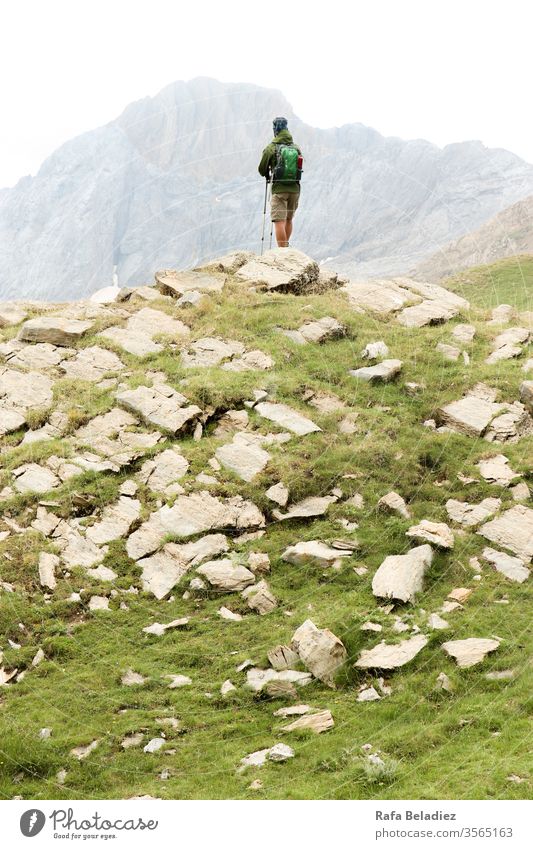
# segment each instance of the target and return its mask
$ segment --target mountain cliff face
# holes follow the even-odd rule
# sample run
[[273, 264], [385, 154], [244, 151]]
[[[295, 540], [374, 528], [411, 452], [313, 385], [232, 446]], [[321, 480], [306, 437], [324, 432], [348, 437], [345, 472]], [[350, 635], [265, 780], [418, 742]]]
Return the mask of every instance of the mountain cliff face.
[[45, 161], [35, 178], [25, 177], [13, 188], [0, 192], [0, 298], [29, 297], [57, 300], [79, 298], [110, 281], [115, 265], [121, 285], [143, 284], [157, 267], [189, 267], [236, 247], [258, 249], [261, 231], [264, 185], [256, 170], [261, 150], [270, 139], [272, 116], [285, 113], [306, 157], [302, 200], [294, 242], [323, 261], [334, 257], [336, 268], [358, 276], [403, 273], [433, 253], [437, 247], [472, 230], [509, 205], [533, 192], [533, 167], [505, 150], [488, 150], [476, 141], [450, 145], [442, 149], [422, 140], [408, 141], [385, 137], [360, 123], [322, 131], [299, 122], [280, 92], [243, 84], [226, 84], [203, 78], [171, 84], [156, 95], [129, 105], [117, 120], [67, 142]]
[[504, 210], [476, 230], [445, 246], [418, 266], [415, 270], [415, 277], [437, 280], [473, 266], [488, 264], [502, 258], [523, 254], [533, 253], [533, 195]]

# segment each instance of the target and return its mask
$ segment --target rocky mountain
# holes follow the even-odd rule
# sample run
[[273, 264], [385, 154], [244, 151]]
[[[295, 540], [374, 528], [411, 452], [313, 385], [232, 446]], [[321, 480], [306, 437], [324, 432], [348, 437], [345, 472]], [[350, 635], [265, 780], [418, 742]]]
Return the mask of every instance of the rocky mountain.
[[67, 142], [46, 160], [35, 177], [25, 177], [13, 188], [0, 191], [0, 295], [4, 300], [20, 295], [58, 300], [79, 298], [110, 281], [115, 268], [122, 286], [146, 283], [153, 267], [190, 267], [235, 247], [258, 249], [261, 231], [264, 185], [256, 170], [260, 152], [271, 137], [271, 118], [284, 113], [306, 156], [302, 200], [294, 244], [355, 277], [404, 273], [447, 242], [470, 231], [513, 202], [533, 193], [533, 167], [507, 151], [486, 149], [479, 141], [451, 144], [442, 149], [425, 141], [387, 138], [360, 123], [322, 131], [302, 123], [279, 92], [250, 85], [221, 83], [207, 78], [171, 84], [156, 95], [131, 104], [115, 121]]
[[412, 273], [419, 279], [430, 279], [437, 280], [473, 266], [485, 265], [506, 257], [533, 253], [533, 195], [512, 205], [495, 216], [476, 230], [444, 246], [417, 266]]
[[[240, 251], [196, 271], [157, 272], [155, 285], [101, 292], [89, 300], [63, 304], [16, 302], [0, 308], [0, 658], [2, 762], [1, 798], [299, 798], [529, 798], [530, 750], [524, 744], [524, 706], [531, 692], [531, 572], [533, 525], [528, 461], [533, 441], [533, 362], [528, 356], [533, 316], [508, 303], [489, 310], [439, 286], [400, 278], [375, 282], [345, 281], [299, 251], [275, 249], [262, 257]], [[505, 729], [504, 744], [493, 729]]]

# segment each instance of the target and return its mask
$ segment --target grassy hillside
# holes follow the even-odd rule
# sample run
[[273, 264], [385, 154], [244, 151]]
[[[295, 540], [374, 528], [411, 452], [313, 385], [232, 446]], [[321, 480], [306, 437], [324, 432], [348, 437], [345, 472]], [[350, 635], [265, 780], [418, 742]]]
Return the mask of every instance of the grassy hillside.
[[503, 259], [489, 265], [475, 267], [447, 279], [444, 283], [446, 287], [468, 299], [471, 304], [487, 310], [501, 303], [508, 303], [520, 310], [533, 310], [533, 254], [524, 254]]
[[[149, 304], [190, 324], [193, 338], [215, 335], [261, 349], [276, 361], [273, 371], [233, 373], [218, 368], [185, 370], [171, 347], [142, 360], [115, 349], [128, 368], [124, 381], [132, 387], [152, 381], [146, 371], [165, 371], [169, 383], [203, 409], [210, 405], [217, 411], [199, 443], [190, 436], [164, 440], [152, 453], [176, 443], [191, 465], [181, 483], [189, 492], [206, 488], [194, 476], [207, 471], [216, 448], [231, 438], [215, 436], [216, 419], [227, 409], [240, 408], [257, 388], [313, 419], [323, 430], [270, 450], [273, 460], [251, 484], [222, 469], [210, 491], [221, 496], [239, 494], [254, 501], [267, 517], [267, 532], [261, 539], [233, 544], [237, 559], [245, 565], [250, 550], [269, 553], [272, 572], [265, 577], [278, 601], [277, 609], [263, 617], [250, 612], [240, 595], [207, 593], [181, 598], [195, 572], [188, 572], [169, 600], [159, 601], [142, 590], [139, 567], [126, 556], [125, 539], [112, 542], [104, 563], [119, 575], [112, 584], [89, 579], [82, 568], [74, 568], [45, 599], [37, 571], [38, 553], [54, 547], [29, 525], [39, 501], [53, 501], [55, 514], [87, 516], [116, 500], [121, 483], [135, 476], [145, 457], [118, 473], [86, 473], [46, 495], [24, 494], [0, 503], [0, 530], [6, 516], [25, 529], [0, 542], [0, 579], [13, 585], [14, 592], [0, 591], [0, 642], [5, 670], [27, 669], [24, 679], [0, 688], [0, 795], [4, 798], [121, 798], [144, 794], [165, 798], [378, 798], [531, 798], [531, 733], [533, 707], [531, 583], [513, 584], [485, 563], [478, 581], [468, 561], [486, 545], [474, 531], [457, 531], [454, 552], [437, 554], [415, 605], [397, 605], [392, 613], [371, 592], [372, 575], [386, 556], [409, 550], [406, 529], [420, 520], [449, 521], [444, 504], [450, 497], [474, 503], [497, 494], [505, 507], [514, 504], [509, 490], [489, 485], [479, 477], [476, 462], [495, 453], [505, 453], [514, 469], [531, 481], [532, 437], [503, 446], [449, 432], [437, 434], [421, 425], [437, 408], [482, 380], [498, 389], [504, 400], [518, 399], [523, 358], [491, 366], [483, 364], [496, 330], [486, 324], [489, 308], [504, 301], [531, 310], [533, 258], [515, 264], [509, 261], [456, 278], [449, 286], [472, 301], [473, 310], [446, 325], [410, 330], [391, 320], [353, 312], [341, 292], [307, 296], [257, 294], [233, 283], [187, 311], [164, 299]], [[268, 650], [289, 639], [307, 617], [343, 640], [350, 657], [334, 691], [317, 681], [299, 691], [298, 702], [331, 710], [336, 726], [322, 735], [279, 732], [285, 721], [272, 713], [292, 701], [252, 695], [236, 667], [247, 658], [266, 668]], [[360, 649], [406, 637], [393, 630], [396, 617], [430, 635], [430, 644], [408, 665], [384, 678], [393, 691], [378, 702], [358, 703], [358, 687], [380, 677], [352, 668]], [[358, 538], [361, 548], [339, 571], [291, 565], [280, 560], [286, 546], [306, 539]], [[265, 489], [281, 480], [289, 487], [292, 502], [339, 487], [344, 495], [322, 519], [275, 522]], [[96, 389], [92, 383], [57, 379], [54, 402], [67, 408], [73, 429], [114, 405], [113, 389]], [[367, 343], [381, 338], [405, 365], [397, 382], [378, 386], [356, 381], [347, 371], [365, 364], [359, 354]], [[3, 438], [0, 490], [21, 463], [73, 450], [64, 439], [19, 446], [21, 431]], [[478, 666], [461, 671], [440, 647], [444, 640], [497, 635], [501, 647]], [[278, 331], [327, 315], [337, 318], [348, 328], [343, 339], [300, 347]], [[434, 346], [450, 339], [452, 326], [466, 319], [477, 327], [469, 365], [445, 360]], [[304, 401], [306, 389], [336, 394], [356, 417], [356, 434], [344, 434], [338, 427], [347, 410], [323, 414]], [[241, 757], [279, 742], [295, 749], [294, 759], [237, 772]], [[427, 619], [456, 587], [473, 588], [464, 608], [445, 615], [450, 630], [428, 631]], [[394, 489], [409, 502], [413, 521], [377, 512], [377, 500]], [[158, 637], [142, 633], [145, 626], [188, 616], [189, 626]], [[113, 591], [109, 611], [89, 611], [88, 598]], [[143, 746], [164, 729], [168, 744], [156, 754], [143, 753]], [[120, 677], [129, 667], [147, 679], [143, 686], [123, 687]], [[69, 750], [97, 739], [99, 745], [84, 761], [75, 760]], [[170, 691], [165, 674], [188, 674], [192, 685]], [[263, 433], [279, 430], [249, 409], [251, 426]], [[216, 614], [221, 604], [244, 615], [241, 622], [224, 621]], [[139, 486], [145, 516], [156, 506], [154, 494]], [[361, 747], [369, 743], [386, 766], [371, 766]], [[124, 750], [121, 741], [132, 733], [142, 733], [142, 745]], [[455, 689], [450, 693], [437, 689], [436, 678], [444, 671]], [[512, 679], [488, 681], [486, 672], [513, 669]], [[380, 634], [360, 629], [367, 620], [384, 626]], [[219, 687], [228, 678], [237, 688], [223, 698]], [[360, 509], [344, 502], [355, 492], [364, 498]], [[342, 518], [358, 523], [357, 531], [347, 531], [337, 521]], [[30, 662], [40, 647], [46, 658], [33, 669]], [[97, 326], [79, 346], [95, 345]], [[412, 396], [405, 387], [411, 381], [424, 387]], [[50, 739], [38, 739], [42, 727], [52, 728]], [[177, 719], [177, 728], [160, 724], [165, 717]], [[249, 789], [254, 778], [262, 781], [261, 789]], [[68, 601], [72, 592], [80, 592], [80, 601]], [[475, 478], [467, 485], [457, 475]]]

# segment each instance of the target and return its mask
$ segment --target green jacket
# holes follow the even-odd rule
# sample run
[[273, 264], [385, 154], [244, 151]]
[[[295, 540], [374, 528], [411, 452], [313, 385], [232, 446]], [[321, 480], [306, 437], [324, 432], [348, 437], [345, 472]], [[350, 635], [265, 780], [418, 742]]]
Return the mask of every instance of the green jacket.
[[[278, 135], [274, 137], [273, 141], [264, 149], [258, 169], [261, 176], [267, 178], [272, 171], [275, 164], [276, 154], [275, 144], [293, 144], [293, 139], [288, 130], [281, 130]], [[300, 191], [300, 184], [292, 182], [288, 183], [274, 181], [272, 187], [272, 194], [287, 192], [296, 193]], [[299, 153], [301, 153], [301, 149], [297, 146]]]

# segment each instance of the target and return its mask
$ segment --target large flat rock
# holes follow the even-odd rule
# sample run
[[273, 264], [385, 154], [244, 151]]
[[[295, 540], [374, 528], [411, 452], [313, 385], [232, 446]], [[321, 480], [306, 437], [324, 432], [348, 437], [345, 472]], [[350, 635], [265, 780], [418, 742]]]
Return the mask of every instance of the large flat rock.
[[[188, 271], [162, 270], [155, 273], [155, 284], [158, 290], [163, 294], [178, 297], [189, 291], [194, 290], [201, 292], [217, 292], [222, 290], [224, 286], [224, 277], [219, 275], [207, 273], [203, 271]], [[220, 263], [225, 258], [221, 258]]]
[[517, 504], [496, 518], [486, 523], [479, 529], [478, 533], [495, 544], [514, 552], [527, 564], [533, 557], [533, 509], [521, 504]]
[[412, 549], [405, 555], [393, 555], [386, 557], [374, 575], [372, 583], [372, 590], [375, 597], [392, 599], [406, 602], [414, 602], [416, 594], [423, 590], [423, 579], [433, 560], [433, 551], [430, 545], [425, 544]]
[[368, 669], [382, 669], [386, 670], [400, 668], [412, 660], [426, 645], [428, 641], [427, 637], [421, 634], [418, 634], [413, 637], [395, 644], [388, 644], [383, 641], [372, 649], [362, 651], [359, 656], [358, 660], [354, 664], [356, 668]]
[[306, 667], [313, 675], [324, 683], [333, 688], [336, 674], [346, 661], [347, 657], [347, 652], [341, 640], [328, 629], [320, 629], [310, 620], [306, 620], [295, 632], [292, 637], [291, 646]]
[[159, 384], [152, 387], [140, 386], [135, 389], [127, 390], [117, 393], [116, 397], [119, 404], [127, 409], [136, 413], [147, 422], [175, 435], [189, 423], [200, 415], [202, 411], [195, 405], [190, 405], [186, 398], [167, 385]]
[[387, 382], [391, 380], [399, 374], [403, 365], [402, 361], [395, 359], [388, 359], [372, 366], [367, 366], [348, 371], [350, 375], [358, 379], [368, 382]]
[[225, 592], [234, 592], [241, 591], [255, 582], [255, 577], [253, 573], [245, 567], [241, 565], [235, 564], [229, 559], [209, 561], [198, 567], [196, 571], [207, 580], [210, 586], [215, 589]]
[[49, 377], [38, 372], [21, 373], [13, 369], [5, 368], [0, 368], [0, 408], [17, 410], [22, 413], [27, 410], [51, 406], [53, 399], [53, 382]]
[[29, 342], [46, 342], [60, 346], [68, 346], [82, 337], [94, 324], [90, 321], [85, 321], [73, 318], [66, 318], [58, 316], [41, 316], [25, 321], [19, 332], [19, 340]]
[[144, 591], [151, 592], [158, 600], [164, 598], [190, 569], [199, 564], [206, 559], [227, 551], [228, 547], [226, 537], [220, 534], [212, 534], [201, 538], [191, 543], [182, 544], [168, 543], [158, 552], [148, 557], [138, 560], [138, 564], [142, 571], [141, 576]]
[[350, 303], [354, 308], [385, 315], [396, 314], [398, 322], [409, 328], [417, 327], [444, 322], [457, 315], [459, 311], [466, 309], [470, 306], [466, 300], [438, 285], [421, 282], [402, 277], [389, 279], [375, 279], [368, 281], [351, 281], [344, 286], [344, 290], [348, 296]]
[[292, 248], [275, 248], [265, 252], [262, 256], [257, 256], [247, 262], [236, 271], [235, 277], [244, 282], [260, 286], [269, 290], [286, 290], [296, 292], [304, 292], [312, 287], [319, 279], [319, 267], [317, 263], [300, 251]]
[[61, 369], [68, 378], [85, 380], [91, 382], [97, 382], [103, 379], [108, 372], [119, 372], [124, 369], [124, 365], [118, 356], [111, 351], [102, 348], [98, 346], [90, 346], [90, 347], [82, 349], [73, 358], [65, 360], [61, 363]]
[[447, 654], [455, 659], [459, 668], [469, 668], [483, 661], [487, 654], [497, 649], [500, 643], [498, 639], [470, 638], [459, 640], [449, 641], [442, 644], [442, 647]]
[[255, 408], [259, 415], [276, 424], [300, 436], [315, 432], [321, 431], [321, 428], [309, 419], [286, 405], [281, 403], [261, 402], [256, 405]]
[[131, 526], [139, 517], [141, 510], [141, 504], [137, 499], [121, 496], [117, 503], [108, 506], [104, 509], [100, 520], [88, 528], [86, 532], [86, 537], [98, 545], [104, 544], [120, 538], [126, 535], [129, 531]]
[[271, 458], [270, 454], [261, 447], [255, 440], [245, 433], [237, 433], [231, 443], [219, 447], [215, 453], [216, 458], [224, 467], [229, 469], [245, 481], [250, 482], [265, 468]]

